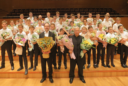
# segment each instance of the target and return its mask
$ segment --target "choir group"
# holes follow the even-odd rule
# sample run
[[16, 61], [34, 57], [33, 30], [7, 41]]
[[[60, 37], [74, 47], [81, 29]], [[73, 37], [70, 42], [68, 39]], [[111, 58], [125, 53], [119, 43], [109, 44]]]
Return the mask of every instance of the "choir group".
[[[29, 70], [33, 68], [33, 71], [35, 71], [37, 66], [38, 66], [38, 57], [40, 54], [41, 60], [42, 73], [43, 75], [41, 81], [40, 80], [41, 83], [45, 81], [47, 76], [46, 71], [46, 62], [48, 63], [49, 73], [49, 79], [51, 83], [53, 83], [52, 74], [52, 65], [54, 65], [54, 69], [61, 69], [62, 54], [64, 58], [64, 65], [66, 70], [67, 68], [67, 53], [70, 56], [69, 54], [73, 52], [76, 58], [77, 59], [74, 59], [70, 58], [70, 70], [69, 75], [70, 79], [70, 83], [72, 83], [74, 78], [74, 71], [76, 63], [78, 66], [78, 74], [80, 79], [84, 84], [85, 82], [83, 74], [83, 69], [85, 69], [86, 59], [86, 53], [87, 55], [87, 64], [88, 64], [87, 68], [90, 68], [91, 64], [91, 52], [92, 50], [93, 64], [94, 69], [99, 67], [100, 56], [101, 58], [101, 64], [103, 67], [115, 67], [114, 62], [114, 56], [116, 53], [120, 54], [120, 59], [121, 65], [123, 68], [127, 68], [126, 61], [127, 61], [128, 49], [128, 33], [121, 23], [121, 18], [117, 17], [115, 21], [113, 18], [111, 18], [109, 13], [106, 13], [105, 16], [104, 20], [100, 19], [100, 14], [96, 14], [96, 18], [93, 18], [91, 13], [88, 14], [88, 18], [86, 19], [79, 13], [77, 13], [77, 19], [74, 14], [71, 14], [69, 19], [67, 13], [65, 13], [63, 17], [60, 17], [60, 13], [56, 11], [56, 15], [52, 17], [50, 16], [50, 12], [46, 13], [47, 17], [43, 20], [41, 15], [33, 17], [33, 13], [31, 12], [30, 11], [28, 19], [24, 19], [24, 15], [22, 14], [20, 15], [20, 19], [15, 22], [11, 20], [9, 25], [8, 26], [7, 21], [3, 20], [2, 23], [2, 29], [0, 30], [0, 34], [1, 50], [2, 60], [0, 69], [5, 68], [5, 50], [8, 50], [7, 51], [11, 66], [11, 70], [14, 70], [13, 56], [16, 56], [17, 52], [20, 50], [16, 49], [22, 47], [22, 54], [19, 55], [19, 62], [20, 68], [16, 71], [19, 71], [23, 69], [23, 62], [24, 60], [25, 70], [25, 75], [29, 74], [28, 73], [28, 65], [26, 53], [30, 58], [30, 65]], [[40, 49], [38, 44], [36, 42], [32, 42], [31, 43], [33, 34], [36, 35], [37, 38], [52, 37], [55, 42], [55, 44], [51, 50], [52, 51], [46, 52]], [[64, 52], [61, 52], [61, 47], [64, 46], [58, 43], [58, 36], [61, 35], [66, 35], [70, 38], [71, 38], [73, 42], [74, 48], [73, 50], [69, 50], [65, 45], [64, 47]], [[82, 41], [82, 39], [89, 39], [93, 42], [93, 46], [88, 50], [85, 49], [83, 50], [84, 56], [82, 59], [80, 55], [81, 50], [82, 50], [80, 45]], [[20, 35], [22, 35], [24, 39], [26, 39], [25, 45], [24, 46], [16, 44], [13, 40]], [[43, 58], [42, 53], [46, 53], [50, 55], [51, 56], [47, 59]], [[56, 59], [56, 55], [58, 55], [58, 68], [57, 66]], [[114, 42], [113, 44], [109, 41], [108, 43], [108, 39], [111, 39], [111, 42]], [[6, 37], [3, 35], [10, 35], [6, 38], [3, 37]], [[106, 61], [105, 58], [105, 49], [106, 51]], [[34, 64], [33, 62], [33, 58], [35, 55]], [[111, 57], [111, 66], [109, 62]], [[115, 42], [115, 39], [118, 41]], [[12, 48], [13, 46], [13, 50], [12, 52]]]

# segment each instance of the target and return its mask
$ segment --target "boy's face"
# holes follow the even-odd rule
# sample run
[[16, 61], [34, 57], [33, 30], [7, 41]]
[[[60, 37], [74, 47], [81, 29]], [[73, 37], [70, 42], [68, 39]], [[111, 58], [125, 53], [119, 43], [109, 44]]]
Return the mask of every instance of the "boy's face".
[[56, 16], [59, 17], [59, 13], [56, 13]]
[[89, 17], [92, 17], [92, 14], [90, 12]]
[[23, 31], [23, 27], [19, 26], [18, 28], [21, 33]]
[[124, 30], [123, 26], [122, 25], [119, 29], [120, 32], [123, 32]]
[[5, 28], [7, 27], [7, 24], [6, 23], [2, 23], [2, 27]]
[[102, 24], [99, 24], [99, 29], [102, 29]]
[[34, 28], [29, 28], [30, 32], [33, 33], [34, 32]]
[[75, 24], [72, 22], [69, 24], [72, 26]]
[[38, 24], [41, 25], [43, 23], [40, 21], [38, 21]]
[[87, 24], [86, 20], [84, 20], [84, 24]]
[[34, 21], [37, 21], [37, 18], [34, 18]]
[[98, 15], [96, 15], [96, 18], [100, 18], [100, 16]]
[[84, 27], [82, 30], [83, 33], [86, 33], [87, 31], [86, 27], [85, 29]]
[[113, 33], [113, 28], [109, 28], [108, 31], [109, 33]]
[[50, 13], [47, 13], [47, 17], [50, 17]]
[[62, 36], [64, 34], [64, 30], [61, 30], [60, 33]]
[[54, 30], [55, 28], [55, 26], [53, 25], [51, 25], [51, 30]]
[[27, 21], [27, 24], [30, 25], [31, 23], [31, 21]]
[[14, 25], [14, 22], [12, 21], [11, 20], [10, 25]]
[[87, 29], [89, 30], [89, 32], [93, 32], [93, 28]]
[[29, 13], [29, 16], [32, 17], [34, 15], [31, 13]]
[[80, 18], [80, 14], [77, 14], [77, 17]]
[[116, 20], [117, 24], [118, 23], [122, 22], [120, 20]]

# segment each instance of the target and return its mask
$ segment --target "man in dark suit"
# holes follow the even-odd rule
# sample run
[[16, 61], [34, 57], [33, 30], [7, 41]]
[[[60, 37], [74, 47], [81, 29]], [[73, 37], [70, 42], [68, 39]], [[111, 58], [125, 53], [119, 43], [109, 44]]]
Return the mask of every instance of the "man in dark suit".
[[[79, 35], [80, 31], [81, 30], [77, 27], [76, 29], [75, 27], [74, 34], [75, 35], [71, 36], [73, 43], [74, 47], [73, 51], [69, 50], [69, 54], [70, 53], [74, 52], [76, 59], [71, 59], [70, 57], [70, 71], [69, 75], [70, 79], [70, 83], [72, 83], [74, 78], [74, 72], [76, 64], [78, 65], [78, 74], [80, 79], [84, 84], [85, 82], [83, 74], [83, 62], [84, 58], [81, 58], [80, 54], [81, 50], [80, 45], [82, 41], [83, 37]], [[84, 50], [82, 51], [85, 53], [88, 51]]]
[[[41, 55], [40, 53], [41, 58], [41, 62], [42, 72], [43, 75], [41, 81], [40, 80], [41, 83], [45, 81], [47, 76], [46, 71], [46, 61], [48, 63], [49, 73], [49, 79], [51, 83], [53, 83], [52, 74], [52, 57], [53, 49], [52, 47], [51, 51], [45, 52], [42, 50], [41, 51]], [[39, 37], [40, 38], [48, 37], [52, 37], [55, 42], [55, 35], [51, 32], [49, 31], [50, 25], [47, 23], [45, 23], [44, 27], [45, 31], [40, 34]], [[42, 54], [45, 53], [49, 54], [49, 58], [47, 59], [43, 58]]]

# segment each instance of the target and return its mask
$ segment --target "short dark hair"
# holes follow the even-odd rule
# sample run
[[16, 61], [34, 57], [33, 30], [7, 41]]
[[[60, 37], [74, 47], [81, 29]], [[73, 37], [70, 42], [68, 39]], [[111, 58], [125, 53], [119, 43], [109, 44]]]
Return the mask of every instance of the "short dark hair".
[[98, 28], [100, 24], [101, 24], [103, 23], [98, 23]]
[[120, 25], [119, 24], [118, 29], [122, 26], [124, 25]]
[[89, 26], [88, 29], [93, 28], [92, 26]]

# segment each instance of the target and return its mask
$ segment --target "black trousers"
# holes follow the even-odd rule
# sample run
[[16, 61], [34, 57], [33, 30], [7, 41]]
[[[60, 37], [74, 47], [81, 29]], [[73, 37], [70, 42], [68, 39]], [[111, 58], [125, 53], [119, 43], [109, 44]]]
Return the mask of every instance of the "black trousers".
[[90, 64], [91, 54], [91, 49], [93, 51], [93, 64], [96, 64], [96, 47], [97, 46], [93, 45], [94, 48], [92, 48], [89, 50], [87, 51], [88, 59], [88, 64]]
[[[52, 78], [52, 72], [53, 74], [52, 65], [52, 58], [51, 57], [47, 59], [44, 59], [41, 53], [41, 62], [42, 72], [42, 76], [43, 74], [42, 78], [46, 78], [47, 77], [46, 70], [46, 61], [48, 64], [49, 74], [49, 78]], [[51, 53], [50, 57], [52, 55]]]
[[31, 52], [30, 50], [30, 59], [31, 67], [33, 67], [33, 55], [35, 54], [34, 67], [36, 67], [38, 63], [38, 56], [39, 48], [38, 44], [34, 44], [34, 48]]
[[73, 60], [75, 59], [70, 59], [70, 71], [69, 76], [70, 78], [74, 78], [75, 77], [74, 72], [76, 64], [78, 65], [78, 72], [79, 78], [84, 78], [83, 73], [83, 58], [81, 59], [77, 59]]
[[101, 53], [100, 53], [102, 50], [101, 62], [102, 60], [102, 66], [104, 64], [104, 60], [105, 52], [105, 48], [104, 48], [102, 43], [99, 42], [99, 43], [97, 47], [97, 64], [99, 64], [100, 57]]
[[117, 53], [119, 53], [120, 55], [121, 51], [121, 43], [118, 43], [118, 48]]
[[23, 68], [23, 60], [24, 58], [24, 63], [26, 71], [28, 68], [27, 60], [26, 53], [26, 47], [24, 46], [22, 46], [23, 52], [22, 50], [22, 55], [19, 55], [19, 63], [21, 68]]
[[56, 66], [56, 57], [57, 49], [57, 45], [56, 43], [53, 47], [53, 51], [52, 56], [53, 56], [52, 61], [53, 65]]
[[8, 55], [10, 62], [11, 66], [14, 66], [12, 52], [12, 40], [10, 40], [6, 41], [1, 47], [1, 49], [2, 61], [1, 66], [5, 66], [5, 50], [7, 50]]
[[15, 41], [12, 41], [13, 49], [13, 53], [15, 53], [16, 45], [14, 42]]
[[83, 59], [83, 67], [86, 63], [86, 54], [85, 52]]
[[109, 59], [111, 55], [111, 65], [114, 64], [113, 62], [115, 50], [115, 46], [110, 44], [108, 44], [107, 47], [107, 56], [106, 61], [106, 65], [109, 65]]
[[[127, 60], [128, 52], [128, 47], [123, 44], [121, 46], [121, 52], [120, 50], [121, 54], [120, 52], [120, 58], [121, 64], [126, 64]], [[124, 52], [124, 56], [123, 54]]]
[[66, 52], [66, 47], [64, 45], [64, 53], [61, 52], [60, 47], [59, 45], [58, 49], [59, 55], [58, 65], [61, 66], [62, 54], [64, 57], [64, 65], [68, 64], [67, 63]]
[[25, 44], [26, 49], [27, 47], [28, 53], [29, 54], [30, 54], [29, 50], [28, 39]]

